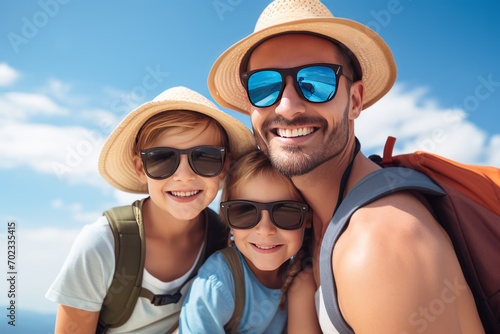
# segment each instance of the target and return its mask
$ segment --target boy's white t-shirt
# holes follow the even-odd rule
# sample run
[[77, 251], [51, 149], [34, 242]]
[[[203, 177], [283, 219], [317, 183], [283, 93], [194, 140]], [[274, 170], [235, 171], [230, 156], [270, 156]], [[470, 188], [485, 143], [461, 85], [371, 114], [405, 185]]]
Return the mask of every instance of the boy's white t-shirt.
[[[92, 224], [86, 225], [76, 239], [60, 272], [46, 294], [46, 298], [57, 303], [92, 312], [99, 312], [104, 299], [111, 284], [115, 268], [114, 239], [107, 217], [103, 216]], [[107, 333], [165, 333], [168, 328], [177, 321], [182, 303], [190, 284], [185, 284], [181, 291], [182, 296], [178, 303], [160, 306], [154, 306], [147, 298], [139, 298], [130, 319], [123, 326], [109, 329]], [[144, 270], [142, 286], [155, 294], [162, 294], [175, 293], [180, 286], [190, 277], [201, 255], [203, 244], [199, 251], [197, 259], [191, 269], [183, 276], [171, 282], [162, 282]]]

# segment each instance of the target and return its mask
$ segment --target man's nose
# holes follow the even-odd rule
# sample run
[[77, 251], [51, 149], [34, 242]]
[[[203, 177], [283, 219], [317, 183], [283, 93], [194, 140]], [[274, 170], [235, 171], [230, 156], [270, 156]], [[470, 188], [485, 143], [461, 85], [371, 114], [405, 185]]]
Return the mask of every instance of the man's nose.
[[276, 113], [288, 119], [292, 119], [306, 112], [306, 101], [300, 96], [299, 92], [297, 92], [293, 77], [288, 75], [285, 80], [285, 85], [280, 99], [277, 103], [275, 110]]

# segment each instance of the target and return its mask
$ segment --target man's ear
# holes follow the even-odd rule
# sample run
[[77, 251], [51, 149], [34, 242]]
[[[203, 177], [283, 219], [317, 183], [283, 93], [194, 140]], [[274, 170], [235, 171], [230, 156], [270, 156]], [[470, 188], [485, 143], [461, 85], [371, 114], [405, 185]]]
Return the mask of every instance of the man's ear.
[[142, 162], [142, 161], [138, 155], [134, 155], [133, 160], [134, 169], [138, 179], [142, 184], [147, 184], [147, 176], [146, 176]]
[[349, 119], [352, 120], [358, 118], [362, 110], [363, 106], [364, 91], [364, 87], [362, 81], [360, 80], [355, 82], [354, 81], [351, 85], [350, 94], [350, 102]]

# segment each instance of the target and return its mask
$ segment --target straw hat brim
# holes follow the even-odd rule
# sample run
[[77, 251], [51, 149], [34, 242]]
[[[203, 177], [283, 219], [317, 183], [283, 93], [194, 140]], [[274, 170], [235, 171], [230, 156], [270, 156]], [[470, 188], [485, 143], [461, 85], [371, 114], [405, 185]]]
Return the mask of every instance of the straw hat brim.
[[362, 73], [362, 81], [364, 85], [364, 98], [363, 109], [367, 108], [377, 101], [388, 92], [395, 82], [397, 71], [392, 53], [387, 45], [378, 34], [366, 26], [352, 20], [330, 17], [332, 18], [312, 18], [292, 21], [271, 26], [255, 32], [227, 49], [216, 61], [212, 67], [208, 79], [208, 86], [211, 94], [217, 103], [224, 107], [248, 114], [251, 107], [245, 90], [240, 79], [240, 65], [247, 52], [263, 41], [273, 36], [288, 33], [307, 33], [318, 34], [337, 41], [345, 45], [356, 57], [360, 65]]
[[160, 101], [153, 101], [145, 103], [134, 110], [124, 118], [108, 138], [101, 151], [98, 164], [98, 168], [100, 173], [105, 180], [114, 187], [127, 192], [136, 193], [148, 193], [147, 185], [139, 182], [133, 163], [133, 149], [138, 132], [146, 121], [153, 116], [162, 112], [184, 110], [195, 111], [213, 118], [224, 128], [228, 136], [230, 149], [231, 158], [236, 159], [244, 153], [256, 147], [255, 140], [250, 130], [242, 123], [233, 117], [214, 107], [204, 104], [190, 101], [172, 100], [164, 100]]

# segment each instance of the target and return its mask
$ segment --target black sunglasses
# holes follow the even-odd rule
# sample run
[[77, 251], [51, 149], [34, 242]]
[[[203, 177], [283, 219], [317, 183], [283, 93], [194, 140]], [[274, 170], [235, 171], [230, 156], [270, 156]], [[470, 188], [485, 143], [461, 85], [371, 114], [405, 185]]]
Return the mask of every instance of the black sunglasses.
[[140, 152], [145, 172], [150, 178], [160, 180], [169, 177], [175, 173], [180, 163], [180, 155], [187, 154], [190, 167], [197, 175], [205, 177], [213, 177], [219, 175], [223, 168], [226, 150], [225, 147], [209, 146], [198, 146], [183, 150], [167, 147], [156, 147], [143, 150]]
[[261, 108], [268, 107], [274, 104], [281, 98], [285, 85], [285, 78], [290, 75], [294, 78], [294, 85], [297, 92], [307, 101], [314, 103], [323, 103], [332, 100], [336, 94], [339, 81], [339, 77], [343, 74], [342, 66], [335, 64], [318, 63], [316, 64], [310, 64], [292, 68], [283, 69], [273, 68], [256, 70], [242, 73], [241, 76], [242, 83], [246, 90], [249, 100], [253, 106]]
[[261, 219], [261, 211], [267, 210], [271, 218], [271, 222], [277, 227], [284, 230], [293, 230], [300, 229], [302, 226], [309, 208], [307, 204], [301, 202], [286, 200], [288, 201], [279, 201], [266, 203], [244, 200], [233, 200], [220, 203], [221, 210], [229, 226], [236, 229], [249, 229], [255, 227]]

